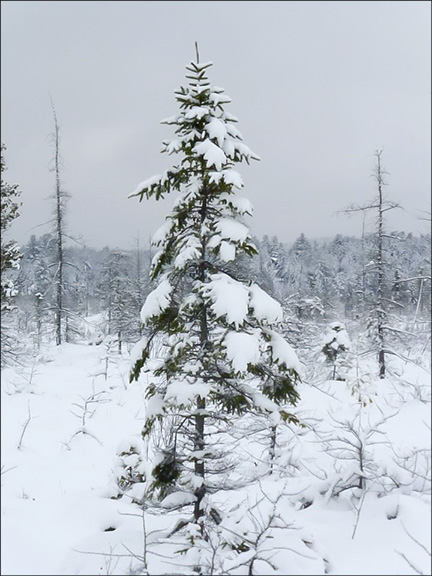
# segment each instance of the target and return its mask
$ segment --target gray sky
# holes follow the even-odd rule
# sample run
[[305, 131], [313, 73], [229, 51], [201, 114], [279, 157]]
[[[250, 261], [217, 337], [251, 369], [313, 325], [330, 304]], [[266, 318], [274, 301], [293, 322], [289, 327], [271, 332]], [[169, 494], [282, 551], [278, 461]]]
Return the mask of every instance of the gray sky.
[[178, 112], [174, 91], [185, 82], [185, 66], [195, 57], [194, 42], [199, 41], [201, 61], [213, 61], [209, 74], [212, 84], [223, 87], [233, 101], [226, 109], [239, 118], [239, 128], [247, 145], [263, 159], [259, 163], [237, 165], [246, 185], [243, 194], [252, 201], [256, 213], [247, 223], [256, 236], [276, 234], [282, 242], [292, 242], [303, 232], [309, 238], [361, 233], [361, 216], [349, 217], [334, 214], [352, 203], [365, 204], [374, 196], [374, 151], [383, 148], [382, 162], [388, 173], [386, 195], [405, 208], [388, 213], [388, 228], [423, 233], [430, 229], [422, 211], [430, 212], [431, 116], [431, 5], [429, 1], [247, 2], [219, 1], [107, 1], [6, 1], [1, 1], [1, 138], [7, 147], [5, 181], [21, 185], [23, 207], [10, 232], [19, 243], [26, 242], [30, 235], [48, 232], [52, 208], [50, 197], [55, 190], [52, 141], [53, 121], [49, 93], [53, 98], [61, 131], [62, 186], [71, 196], [67, 209], [68, 233], [81, 237], [89, 246], [132, 247], [138, 234], [143, 245], [162, 223], [175, 198], [160, 203], [126, 198], [141, 181], [172, 166], [177, 158], [160, 153], [162, 140], [174, 137], [172, 127], [161, 125], [159, 121]]

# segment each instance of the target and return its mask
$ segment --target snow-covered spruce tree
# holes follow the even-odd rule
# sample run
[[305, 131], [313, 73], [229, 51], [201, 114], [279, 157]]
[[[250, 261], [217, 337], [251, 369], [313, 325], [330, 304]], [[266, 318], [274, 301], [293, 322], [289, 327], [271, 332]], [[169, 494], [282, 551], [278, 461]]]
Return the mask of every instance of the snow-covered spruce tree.
[[10, 185], [3, 180], [3, 173], [6, 168], [6, 164], [3, 153], [6, 148], [2, 142], [1, 147], [1, 230], [2, 235], [1, 248], [1, 306], [2, 310], [10, 307], [11, 296], [14, 294], [14, 286], [12, 281], [7, 276], [7, 272], [18, 267], [22, 255], [16, 242], [12, 240], [6, 241], [5, 236], [14, 220], [19, 216], [19, 206], [17, 199], [20, 193], [17, 185]]
[[13, 308], [12, 303], [12, 299], [16, 292], [15, 284], [8, 274], [11, 270], [19, 268], [20, 260], [22, 255], [18, 246], [14, 240], [6, 240], [6, 236], [12, 223], [19, 215], [19, 204], [17, 201], [20, 191], [17, 184], [11, 185], [3, 180], [3, 172], [7, 168], [4, 156], [5, 145], [1, 142], [1, 345], [1, 364], [3, 365], [10, 357], [14, 355], [13, 350], [14, 346], [11, 337], [11, 332], [5, 320], [6, 314]]
[[29, 334], [35, 337], [36, 348], [43, 342], [42, 334], [51, 340], [51, 333], [55, 324], [53, 316], [54, 307], [53, 272], [56, 268], [56, 239], [52, 234], [48, 233], [38, 238], [32, 234], [28, 243], [22, 247], [22, 258], [20, 262], [20, 268], [16, 283], [18, 291], [17, 300], [20, 309], [19, 322], [19, 328], [20, 332]]
[[[178, 503], [174, 493], [181, 492], [181, 501], [193, 506], [192, 523], [199, 525], [198, 534], [205, 534], [206, 521], [211, 522], [209, 496], [218, 489], [217, 462], [224, 455], [212, 450], [213, 431], [228, 429], [232, 415], [252, 412], [267, 413], [273, 426], [283, 419], [296, 420], [285, 408], [296, 403], [298, 396], [295, 385], [299, 377], [299, 364], [292, 347], [274, 330], [282, 319], [281, 306], [255, 283], [237, 276], [236, 261], [240, 256], [257, 254], [248, 229], [241, 221], [243, 216], [252, 214], [251, 202], [235, 194], [244, 185], [240, 175], [233, 167], [239, 162], [260, 159], [244, 143], [236, 125], [237, 119], [223, 109], [231, 101], [221, 88], [213, 87], [206, 76], [211, 63], [200, 63], [198, 59], [186, 67], [189, 84], [175, 93], [180, 110], [177, 115], [162, 122], [175, 127], [176, 139], [163, 142], [163, 153], [182, 155], [179, 163], [171, 169], [140, 184], [130, 197], [159, 199], [173, 191], [178, 193], [173, 209], [152, 241], [159, 248], [154, 257], [150, 275], [159, 284], [148, 296], [141, 310], [144, 337], [133, 351], [131, 381], [139, 378], [141, 371], [154, 369], [154, 377], [148, 379], [146, 395], [148, 402], [143, 437], [150, 437], [157, 421], [172, 422], [171, 444], [157, 455], [153, 465], [153, 486], [161, 496], [168, 494]], [[155, 359], [152, 348], [163, 350], [160, 359]]]

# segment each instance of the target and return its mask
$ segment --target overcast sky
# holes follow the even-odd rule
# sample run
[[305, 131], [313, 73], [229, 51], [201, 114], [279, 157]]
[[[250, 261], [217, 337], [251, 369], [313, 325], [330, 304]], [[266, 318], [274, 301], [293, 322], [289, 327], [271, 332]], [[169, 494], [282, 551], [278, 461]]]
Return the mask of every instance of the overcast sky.
[[174, 91], [185, 82], [185, 66], [195, 57], [194, 42], [199, 42], [201, 60], [214, 62], [208, 76], [213, 84], [223, 87], [232, 100], [226, 109], [237, 117], [244, 142], [263, 160], [236, 167], [245, 181], [244, 195], [252, 201], [256, 213], [247, 223], [256, 236], [277, 235], [282, 242], [293, 242], [302, 232], [309, 238], [361, 233], [361, 218], [334, 214], [352, 203], [365, 204], [374, 196], [376, 187], [372, 175], [375, 150], [383, 148], [382, 163], [388, 173], [386, 195], [405, 208], [388, 213], [387, 228], [423, 233], [430, 231], [429, 223], [420, 218], [430, 212], [431, 162], [431, 5], [429, 1], [248, 2], [212, 1], [29, 1], [1, 1], [1, 138], [7, 147], [5, 181], [20, 184], [23, 207], [10, 232], [19, 243], [48, 231], [55, 187], [52, 143], [53, 121], [49, 94], [54, 101], [61, 132], [62, 186], [71, 196], [67, 208], [68, 234], [81, 237], [88, 246], [132, 248], [138, 234], [143, 245], [162, 223], [175, 198], [160, 203], [127, 198], [142, 180], [171, 167], [177, 158], [160, 153], [162, 140], [174, 137], [173, 129], [159, 121], [178, 112]]

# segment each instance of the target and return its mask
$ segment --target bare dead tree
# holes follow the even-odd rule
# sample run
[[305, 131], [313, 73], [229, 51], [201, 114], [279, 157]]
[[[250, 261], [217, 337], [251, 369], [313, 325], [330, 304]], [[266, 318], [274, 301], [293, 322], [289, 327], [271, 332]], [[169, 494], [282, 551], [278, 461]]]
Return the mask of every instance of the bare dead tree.
[[385, 262], [383, 256], [383, 241], [385, 237], [384, 213], [395, 208], [400, 207], [397, 203], [391, 202], [385, 199], [383, 190], [386, 183], [384, 176], [387, 172], [383, 169], [381, 161], [382, 149], [375, 152], [376, 163], [373, 175], [376, 181], [377, 187], [377, 196], [373, 201], [364, 206], [353, 205], [342, 211], [348, 214], [376, 210], [376, 250], [374, 262], [377, 280], [377, 287], [374, 305], [374, 311], [378, 352], [379, 377], [384, 378], [386, 373], [385, 356], [386, 352], [385, 341], [385, 327], [387, 315], [385, 307], [384, 288], [385, 290]]
[[62, 327], [64, 282], [63, 278], [64, 266], [64, 214], [66, 194], [61, 190], [60, 173], [59, 128], [56, 111], [51, 97], [51, 104], [54, 121], [54, 133], [53, 133], [54, 147], [55, 192], [54, 196], [55, 202], [55, 219], [54, 217], [57, 248], [57, 269], [55, 279], [56, 293], [55, 316], [56, 344], [59, 345], [62, 343]]
[[377, 331], [379, 347], [378, 353], [379, 371], [379, 377], [384, 378], [385, 374], [384, 330], [383, 328], [385, 316], [383, 296], [384, 282], [385, 275], [384, 273], [383, 250], [383, 233], [384, 227], [383, 218], [383, 214], [385, 210], [383, 198], [383, 186], [386, 184], [383, 178], [383, 171], [381, 165], [381, 155], [382, 151], [376, 151], [376, 158], [377, 162], [376, 164], [375, 177], [377, 182], [378, 194], [378, 202], [377, 206], [378, 212], [377, 224], [378, 228], [377, 233], [377, 263], [376, 261], [378, 283], [377, 290], [376, 308], [377, 314]]

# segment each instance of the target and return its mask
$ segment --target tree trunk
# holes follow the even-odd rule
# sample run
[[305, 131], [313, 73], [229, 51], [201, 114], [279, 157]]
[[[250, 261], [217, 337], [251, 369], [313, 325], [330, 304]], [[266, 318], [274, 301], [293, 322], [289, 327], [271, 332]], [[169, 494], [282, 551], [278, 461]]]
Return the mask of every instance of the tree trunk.
[[274, 467], [274, 463], [276, 452], [276, 450], [277, 426], [272, 426], [270, 430], [270, 445], [269, 452], [270, 464], [269, 475], [272, 475]]
[[[202, 478], [202, 485], [195, 490], [194, 520], [197, 524], [203, 513], [201, 507], [201, 503], [206, 493], [205, 478], [205, 465], [203, 457], [203, 452], [205, 445], [204, 437], [205, 423], [205, 418], [204, 413], [206, 405], [205, 400], [199, 397], [197, 401], [195, 420], [195, 432], [194, 451], [200, 452], [200, 457], [196, 458], [194, 466], [195, 475]], [[208, 345], [208, 336], [207, 313], [206, 307], [203, 305], [200, 322], [200, 341], [202, 354], [205, 355], [205, 351]], [[206, 262], [206, 239], [203, 237], [201, 245], [201, 261], [199, 265], [199, 277], [202, 282], [205, 282]], [[203, 193], [203, 199], [201, 209], [201, 223], [205, 221], [207, 210], [207, 203], [206, 192], [204, 188]]]
[[377, 280], [378, 284], [377, 291], [377, 324], [378, 344], [379, 348], [378, 353], [379, 377], [384, 379], [386, 370], [385, 365], [384, 338], [384, 328], [383, 328], [385, 316], [383, 305], [384, 276], [383, 253], [383, 201], [382, 188], [383, 182], [380, 158], [382, 153], [377, 151], [377, 168], [378, 196], [378, 238], [377, 261]]
[[56, 225], [57, 247], [57, 260], [58, 264], [56, 280], [56, 308], [55, 312], [56, 324], [56, 345], [62, 344], [62, 318], [63, 304], [62, 300], [63, 292], [63, 265], [64, 261], [63, 252], [63, 221], [62, 196], [60, 186], [59, 163], [59, 128], [55, 108], [51, 101], [54, 118], [55, 132], [54, 131], [55, 143], [55, 166], [56, 188], [55, 198], [56, 202]]
[[42, 323], [42, 301], [41, 296], [40, 294], [36, 294], [36, 324], [37, 338], [36, 342], [37, 346], [37, 351], [39, 351], [41, 346]]

